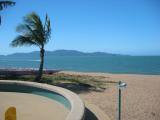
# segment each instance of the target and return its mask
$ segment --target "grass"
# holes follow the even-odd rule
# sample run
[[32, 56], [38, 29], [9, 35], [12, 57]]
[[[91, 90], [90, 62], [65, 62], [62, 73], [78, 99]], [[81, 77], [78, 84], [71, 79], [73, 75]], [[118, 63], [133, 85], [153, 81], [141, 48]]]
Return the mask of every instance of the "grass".
[[[49, 84], [53, 85], [66, 84], [75, 84], [80, 86], [93, 88], [97, 90], [98, 89], [104, 90], [109, 84], [114, 83], [113, 81], [109, 81], [103, 80], [106, 78], [102, 76], [96, 76], [92, 77], [94, 76], [84, 75], [73, 75], [62, 73], [55, 73], [51, 75], [48, 75], [44, 74], [41, 81], [40, 82]], [[4, 79], [7, 80], [12, 80], [29, 81], [34, 81], [35, 76], [31, 75], [24, 75], [20, 76], [0, 76], [0, 80]]]

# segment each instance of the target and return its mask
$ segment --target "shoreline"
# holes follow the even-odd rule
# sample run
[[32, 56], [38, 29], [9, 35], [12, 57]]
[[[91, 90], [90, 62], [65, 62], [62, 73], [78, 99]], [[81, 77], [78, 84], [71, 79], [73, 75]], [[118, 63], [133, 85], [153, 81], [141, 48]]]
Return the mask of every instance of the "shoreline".
[[[38, 69], [30, 69], [26, 68], [28, 69], [0, 69], [0, 75], [36, 75], [38, 73]], [[44, 69], [43, 72], [43, 74], [53, 74], [60, 71], [61, 70], [50, 70]]]
[[95, 76], [103, 75], [101, 76], [106, 75], [118, 75], [123, 76], [124, 75], [137, 76], [160, 76], [159, 74], [141, 74], [127, 73], [113, 73], [105, 72], [107, 73], [103, 72], [86, 72], [72, 71], [67, 71], [63, 70], [65, 71], [61, 70], [63, 71], [59, 71], [59, 73], [73, 74], [77, 75], [81, 74], [82, 75], [94, 75], [92, 76], [96, 75]]
[[[43, 74], [53, 74], [59, 72], [79, 74], [89, 74], [93, 75], [96, 74], [107, 75], [105, 74], [110, 75], [108, 74], [113, 75], [138, 75], [143, 76], [141, 75], [148, 76], [160, 76], [160, 74], [150, 74], [134, 73], [116, 73], [112, 72], [114, 73], [110, 72], [100, 72], [84, 71], [69, 70], [53, 69], [43, 69]], [[0, 75], [8, 74], [19, 75], [33, 75], [37, 73], [38, 71], [38, 69], [36, 68], [0, 68]]]

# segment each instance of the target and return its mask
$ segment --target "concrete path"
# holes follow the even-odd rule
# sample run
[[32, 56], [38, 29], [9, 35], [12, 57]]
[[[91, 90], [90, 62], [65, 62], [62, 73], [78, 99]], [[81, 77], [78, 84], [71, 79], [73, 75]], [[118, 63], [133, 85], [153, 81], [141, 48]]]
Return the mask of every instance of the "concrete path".
[[12, 106], [16, 107], [17, 115], [17, 120], [65, 120], [65, 119], [69, 112], [63, 105], [57, 102], [42, 96], [30, 94], [23, 93], [5, 92], [0, 92], [0, 120], [4, 120], [4, 114], [6, 109]]

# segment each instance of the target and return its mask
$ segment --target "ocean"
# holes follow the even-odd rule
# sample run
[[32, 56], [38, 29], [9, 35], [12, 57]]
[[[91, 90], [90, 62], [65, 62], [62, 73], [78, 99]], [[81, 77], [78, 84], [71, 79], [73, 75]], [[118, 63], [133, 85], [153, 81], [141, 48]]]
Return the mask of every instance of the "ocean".
[[[91, 72], [95, 72], [112, 73], [116, 73], [123, 74], [121, 73], [138, 74], [145, 74], [156, 75], [160, 75], [160, 56], [50, 56], [45, 58], [44, 69], [52, 69], [61, 70], [72, 71]], [[0, 68], [38, 68], [39, 66], [39, 61], [38, 59], [24, 58], [17, 58], [19, 59], [13, 58], [0, 58]]]

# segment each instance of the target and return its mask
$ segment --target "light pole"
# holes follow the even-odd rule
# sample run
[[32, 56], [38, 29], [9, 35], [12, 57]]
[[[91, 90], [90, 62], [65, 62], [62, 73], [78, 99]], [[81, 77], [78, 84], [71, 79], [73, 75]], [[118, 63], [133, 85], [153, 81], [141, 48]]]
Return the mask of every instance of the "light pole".
[[121, 120], [121, 90], [127, 86], [127, 84], [123, 82], [119, 81], [118, 84], [118, 103], [117, 101], [118, 105], [117, 116], [117, 120]]

